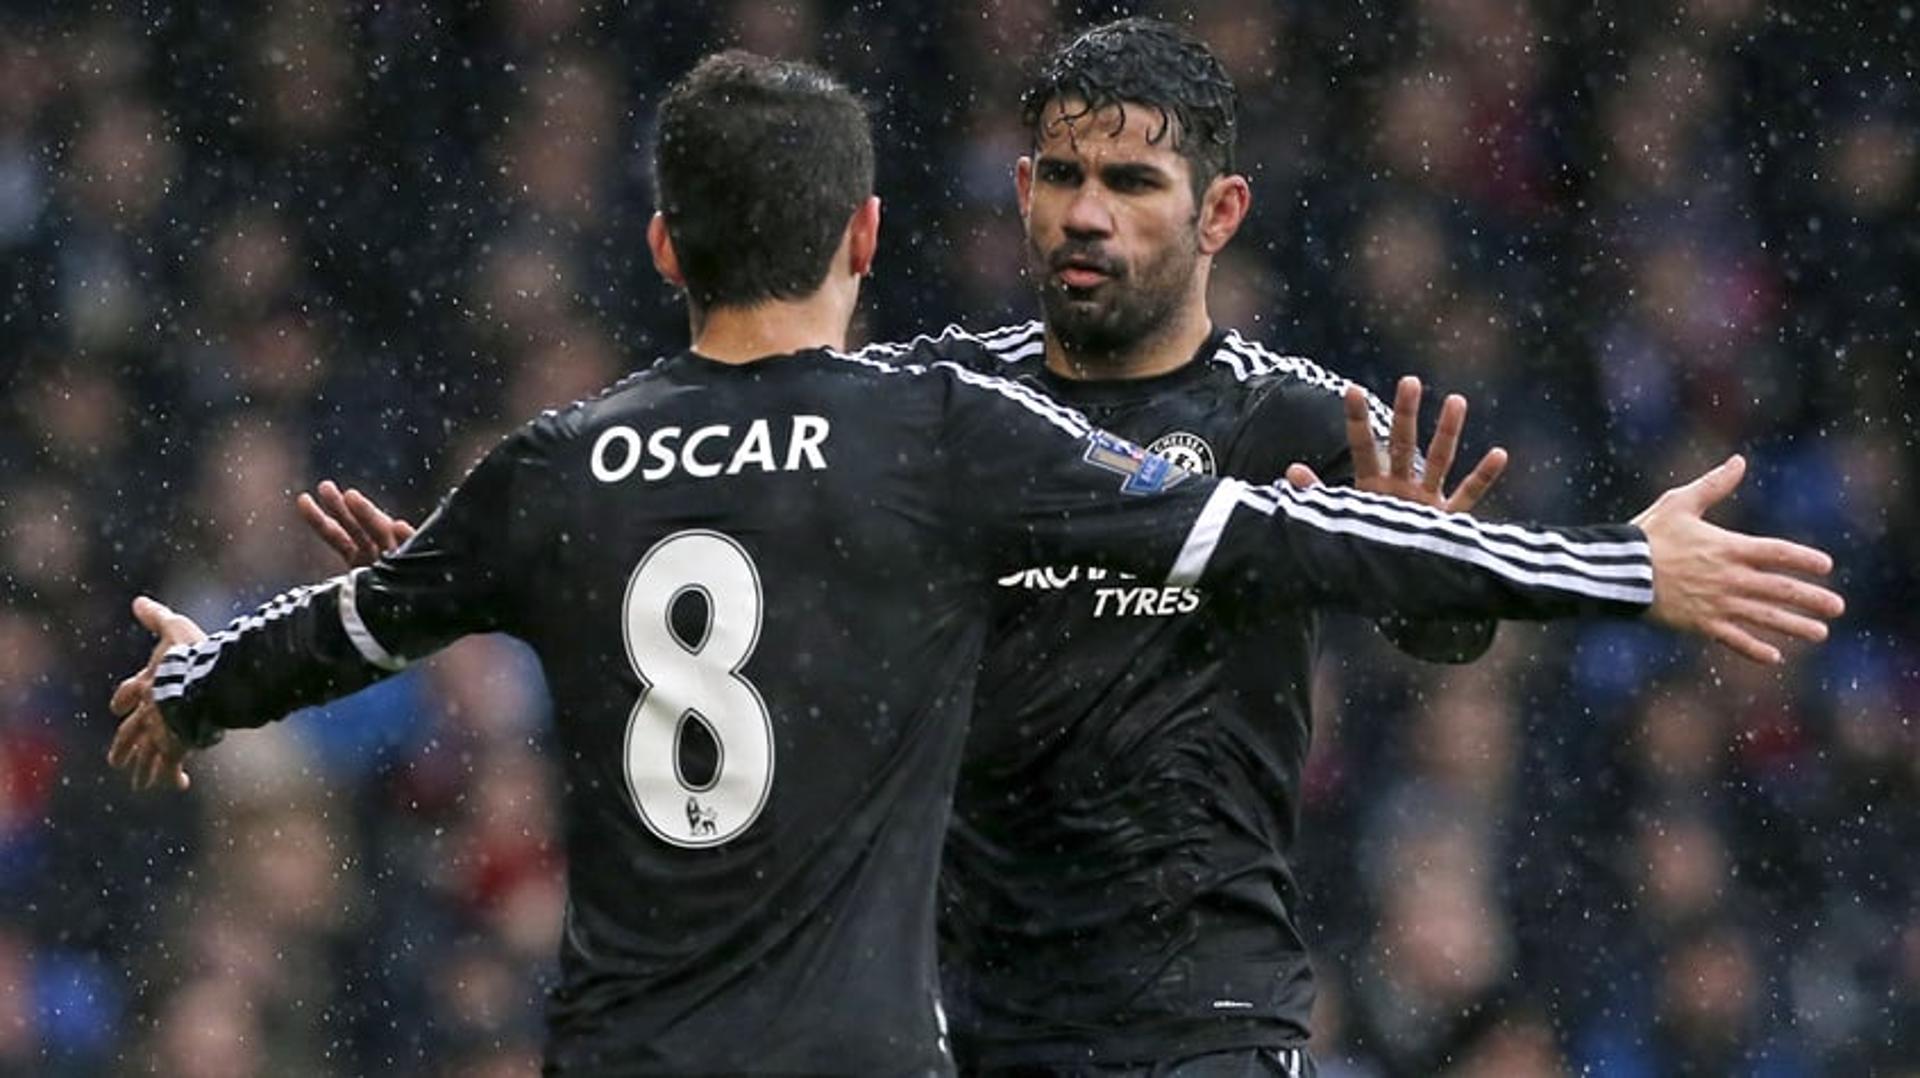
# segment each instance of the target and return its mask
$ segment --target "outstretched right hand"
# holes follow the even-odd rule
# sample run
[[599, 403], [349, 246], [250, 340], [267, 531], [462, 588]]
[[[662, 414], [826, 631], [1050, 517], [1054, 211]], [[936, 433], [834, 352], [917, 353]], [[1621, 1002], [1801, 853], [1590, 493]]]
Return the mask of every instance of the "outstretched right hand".
[[1745, 474], [1745, 461], [1737, 455], [1691, 482], [1666, 492], [1632, 521], [1647, 535], [1653, 564], [1655, 599], [1646, 616], [1658, 623], [1717, 641], [1741, 656], [1763, 664], [1780, 664], [1783, 653], [1764, 636], [1785, 636], [1819, 643], [1828, 636], [1827, 622], [1845, 612], [1842, 596], [1800, 577], [1824, 577], [1832, 571], [1832, 558], [1822, 551], [1780, 539], [1751, 536], [1718, 527], [1703, 518], [1706, 511], [1732, 493]]
[[182, 644], [193, 644], [206, 639], [206, 634], [190, 619], [146, 596], [136, 598], [131, 609], [137, 621], [156, 636], [156, 643], [144, 668], [118, 685], [109, 702], [113, 714], [121, 719], [106, 756], [110, 766], [128, 772], [134, 790], [145, 790], [163, 781], [177, 790], [186, 790], [191, 782], [183, 764], [191, 749], [167, 724], [154, 693], [154, 683], [160, 665], [170, 648]]
[[393, 517], [356, 489], [341, 490], [331, 479], [319, 483], [314, 495], [300, 494], [296, 501], [297, 512], [310, 528], [352, 568], [371, 565], [381, 556], [392, 551], [412, 537], [416, 529], [405, 520]]

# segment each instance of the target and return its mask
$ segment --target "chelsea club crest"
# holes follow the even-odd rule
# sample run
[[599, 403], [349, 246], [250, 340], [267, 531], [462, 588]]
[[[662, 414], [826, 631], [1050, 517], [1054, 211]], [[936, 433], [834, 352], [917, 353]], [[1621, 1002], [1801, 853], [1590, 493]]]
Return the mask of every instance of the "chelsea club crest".
[[1212, 476], [1216, 474], [1215, 459], [1212, 449], [1204, 439], [1191, 433], [1176, 431], [1162, 436], [1154, 441], [1147, 447], [1149, 452], [1163, 456], [1186, 471], [1201, 475]]

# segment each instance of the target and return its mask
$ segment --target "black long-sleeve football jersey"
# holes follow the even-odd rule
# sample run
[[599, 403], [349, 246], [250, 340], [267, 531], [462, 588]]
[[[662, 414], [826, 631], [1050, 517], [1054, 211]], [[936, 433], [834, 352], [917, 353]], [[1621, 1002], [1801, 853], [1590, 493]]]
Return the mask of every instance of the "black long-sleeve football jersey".
[[[1297, 890], [1288, 860], [1297, 829], [1300, 783], [1311, 732], [1310, 687], [1319, 615], [1312, 605], [1251, 607], [1213, 589], [1178, 587], [1089, 565], [1056, 562], [1031, 565], [1001, 579], [942, 877], [944, 961], [956, 1039], [963, 1061], [987, 1070], [1021, 1064], [1142, 1062], [1220, 1050], [1305, 1044], [1313, 991], [1305, 944], [1296, 924]], [[875, 353], [937, 356], [1031, 385], [1082, 411], [1096, 424], [1199, 472], [1270, 481], [1300, 461], [1334, 484], [1353, 476], [1342, 401], [1348, 381], [1303, 358], [1277, 355], [1235, 333], [1217, 332], [1178, 370], [1145, 379], [1073, 381], [1044, 370], [1042, 324], [1033, 322], [977, 335], [958, 330]], [[1477, 656], [1492, 639], [1494, 623], [1394, 621], [1382, 628], [1410, 654], [1457, 661]], [[1391, 410], [1373, 398], [1374, 434], [1384, 440]]]
[[935, 877], [996, 580], [1029, 565], [1096, 564], [1250, 612], [1324, 603], [1418, 615], [1637, 614], [1652, 598], [1646, 541], [1633, 527], [1533, 530], [1482, 524], [1348, 492], [1261, 487], [1197, 476], [1106, 432], [1031, 388], [943, 363], [889, 363], [820, 350], [735, 367], [682, 351], [591, 400], [532, 422], [487, 455], [404, 547], [370, 567], [279, 597], [203, 642], [169, 651], [154, 682], [167, 722], [194, 745], [358, 688], [468, 632], [509, 631], [537, 651], [555, 700], [569, 890], [559, 983], [550, 1001], [548, 1069], [571, 1073], [912, 1073], [950, 1070], [936, 995]]

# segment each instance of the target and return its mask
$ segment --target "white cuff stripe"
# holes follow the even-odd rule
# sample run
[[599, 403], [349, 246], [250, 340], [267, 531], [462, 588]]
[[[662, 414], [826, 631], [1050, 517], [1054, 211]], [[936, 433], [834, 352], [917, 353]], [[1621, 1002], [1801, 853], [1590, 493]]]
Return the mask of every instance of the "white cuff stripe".
[[338, 599], [339, 613], [344, 630], [363, 659], [377, 668], [391, 672], [405, 668], [407, 660], [386, 650], [373, 635], [360, 616], [356, 604], [356, 584], [358, 576], [368, 570], [362, 568], [351, 571], [344, 578]]
[[1229, 478], [1219, 482], [1198, 515], [1167, 579], [1168, 586], [1191, 587], [1198, 583], [1208, 565], [1236, 505], [1242, 504], [1245, 483]]

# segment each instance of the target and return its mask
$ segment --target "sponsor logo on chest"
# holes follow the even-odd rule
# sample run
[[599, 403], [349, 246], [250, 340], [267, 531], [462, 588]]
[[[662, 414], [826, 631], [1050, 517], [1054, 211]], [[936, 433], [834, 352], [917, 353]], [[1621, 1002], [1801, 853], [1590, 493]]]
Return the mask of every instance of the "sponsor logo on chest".
[[1076, 591], [1092, 597], [1092, 617], [1162, 617], [1193, 613], [1204, 603], [1204, 594], [1197, 589], [1183, 586], [1144, 584], [1131, 574], [1089, 566], [1054, 566], [1028, 569], [1001, 577], [998, 582], [1003, 588], [1016, 588], [1031, 592], [1059, 592]]
[[[1204, 593], [1192, 587], [1144, 584], [1128, 573], [1087, 566], [1034, 567], [999, 579], [1000, 586], [1042, 592], [1080, 590], [1090, 594], [1093, 603], [1092, 616], [1099, 618], [1166, 617], [1194, 613], [1204, 604]], [[1122, 489], [1129, 493], [1152, 493], [1177, 483], [1186, 474], [1215, 475], [1217, 471], [1214, 450], [1202, 436], [1175, 430], [1156, 439], [1143, 451], [1119, 438], [1094, 438], [1086, 456], [1089, 461], [1127, 476], [1128, 482]], [[1175, 466], [1163, 473], [1149, 471], [1157, 460]]]

